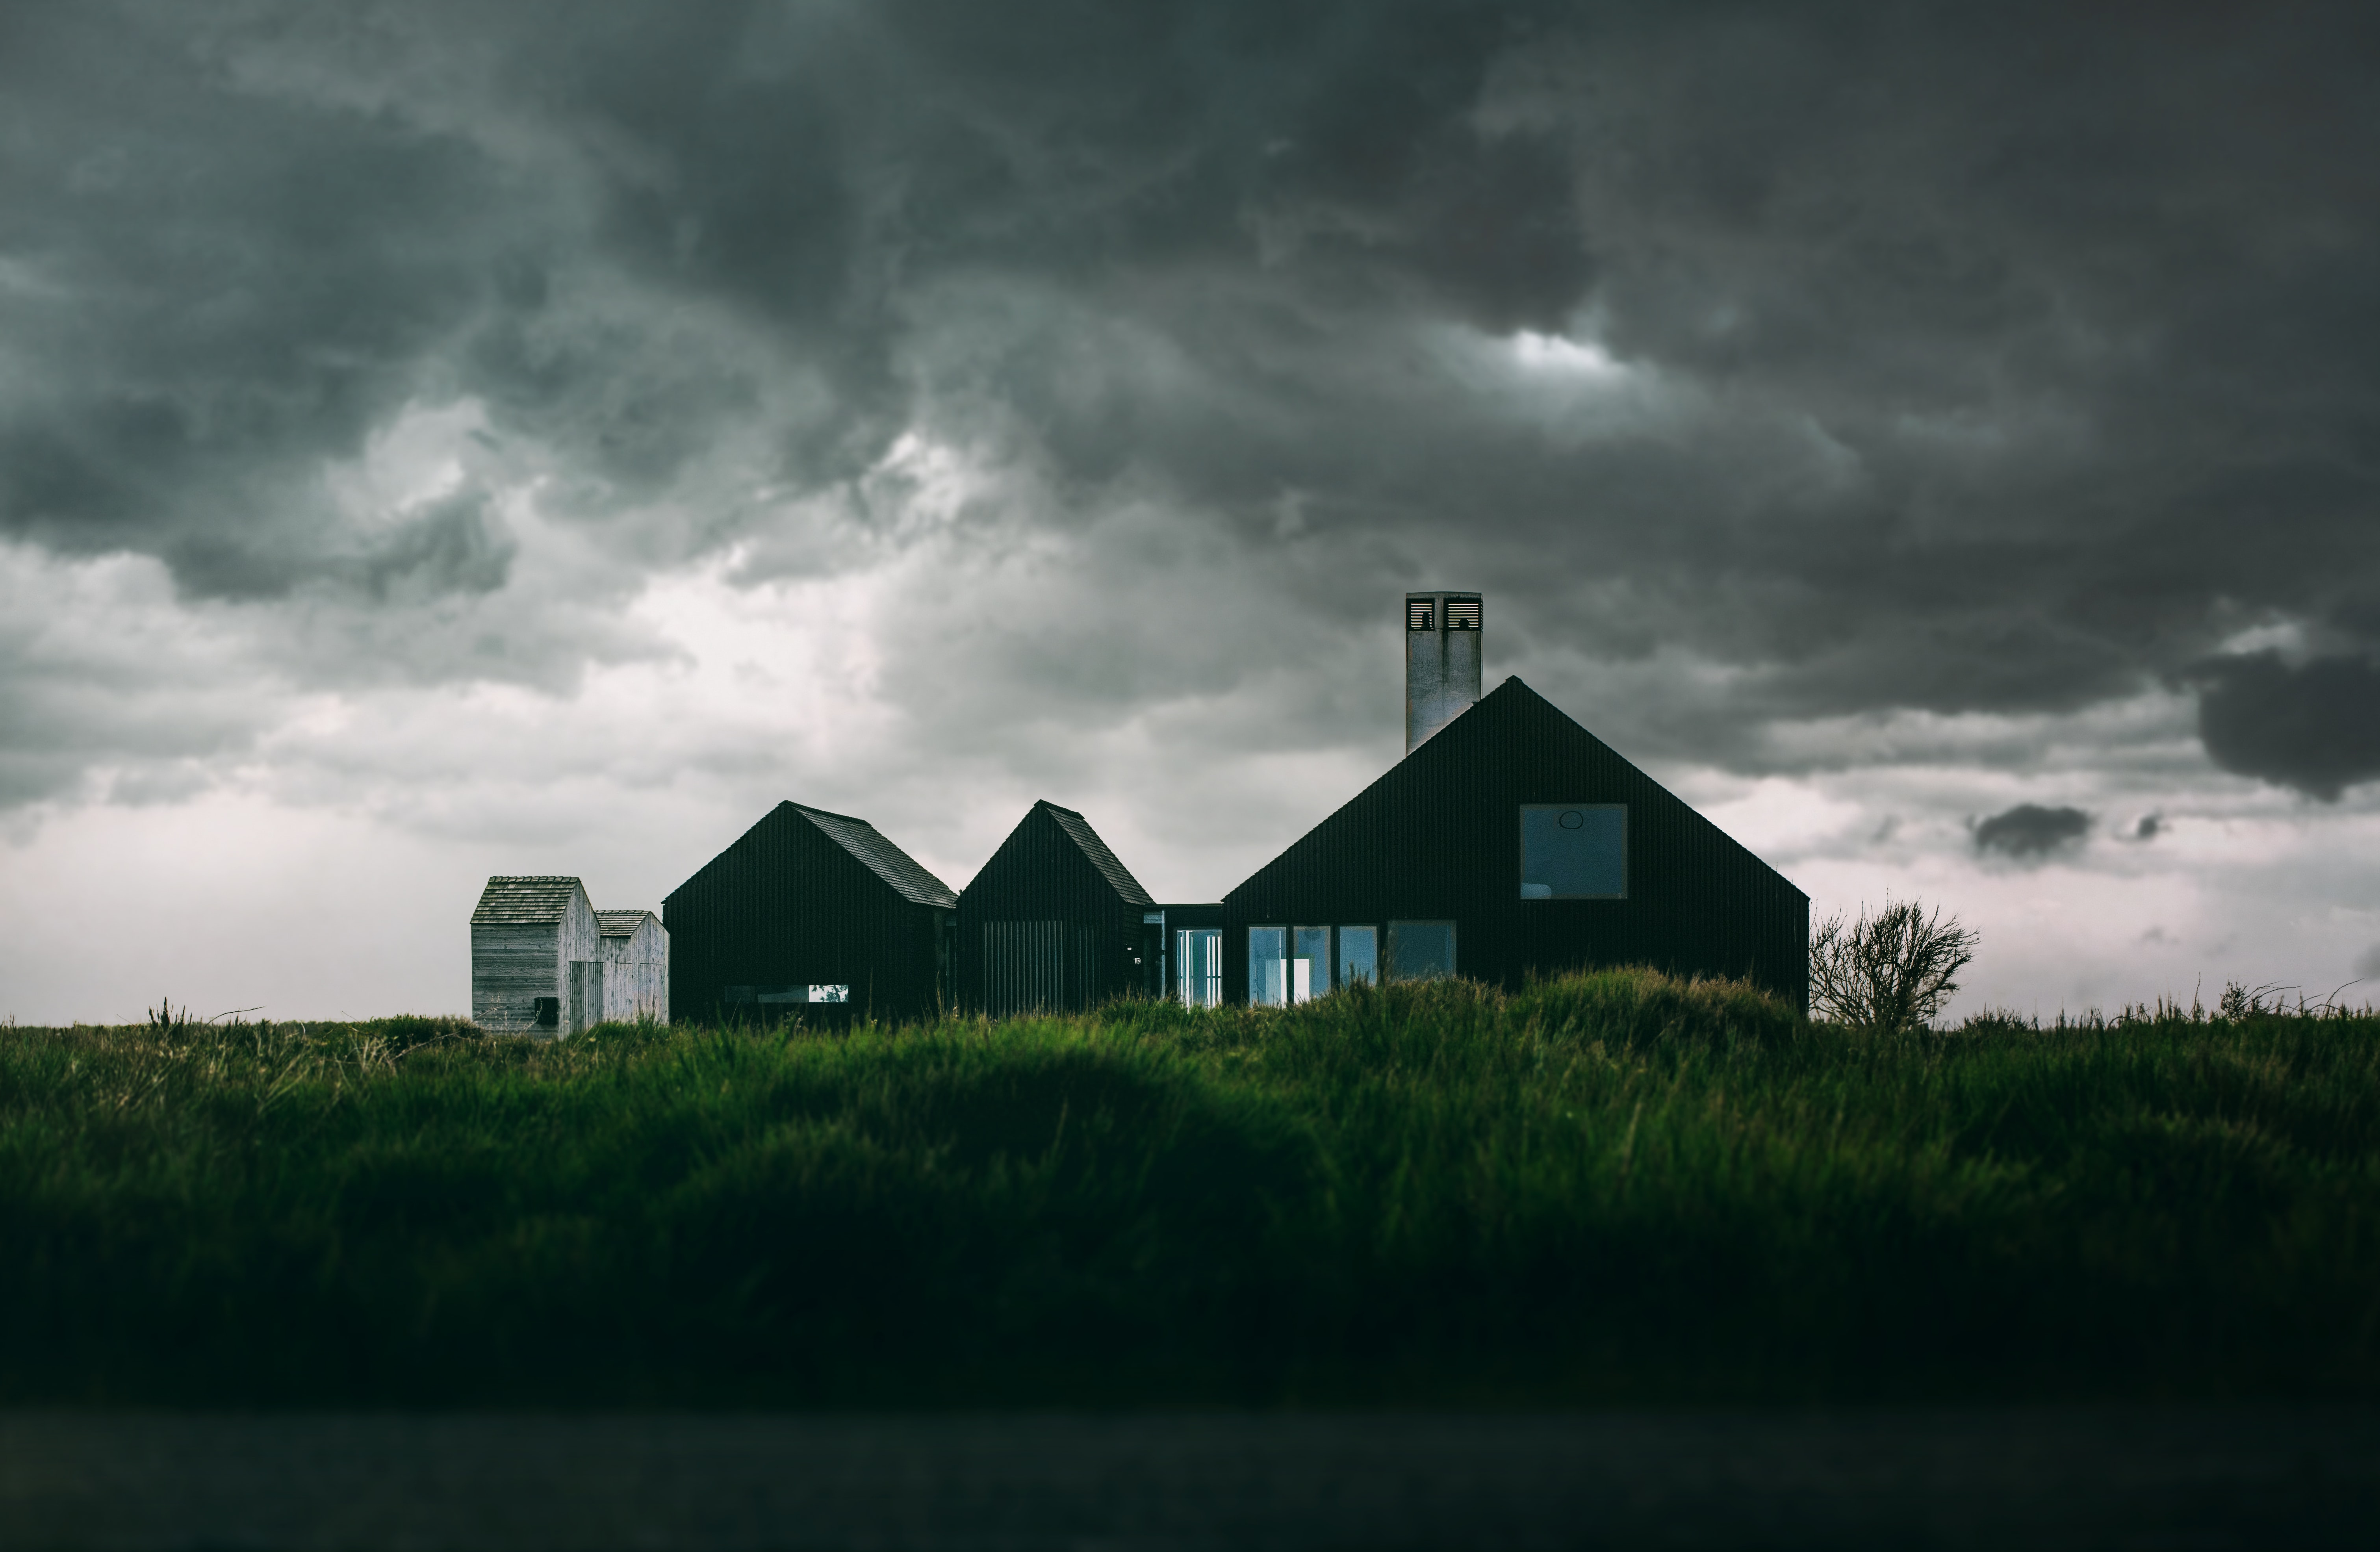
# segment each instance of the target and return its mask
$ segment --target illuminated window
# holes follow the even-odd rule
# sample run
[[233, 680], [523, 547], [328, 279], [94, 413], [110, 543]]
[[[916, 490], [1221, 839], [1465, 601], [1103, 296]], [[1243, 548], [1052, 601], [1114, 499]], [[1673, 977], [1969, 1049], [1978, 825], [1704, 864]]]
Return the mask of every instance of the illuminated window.
[[1219, 930], [1179, 929], [1176, 933], [1177, 997], [1187, 1007], [1214, 1007], [1221, 1005], [1222, 962], [1221, 934]]
[[1281, 926], [1257, 926], [1248, 928], [1248, 994], [1251, 1006], [1281, 1006], [1285, 1002], [1287, 929]]
[[1331, 988], [1330, 928], [1326, 927], [1296, 927], [1293, 931], [1290, 972], [1290, 1000], [1297, 1003], [1328, 992]]
[[1520, 808], [1520, 898], [1526, 900], [1597, 899], [1626, 898], [1627, 891], [1625, 805], [1523, 805]]

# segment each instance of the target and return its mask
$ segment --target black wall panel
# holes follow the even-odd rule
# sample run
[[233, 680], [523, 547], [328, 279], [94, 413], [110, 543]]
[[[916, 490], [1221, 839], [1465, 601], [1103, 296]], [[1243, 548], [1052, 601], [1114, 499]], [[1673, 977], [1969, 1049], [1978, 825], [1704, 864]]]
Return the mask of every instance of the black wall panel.
[[[1517, 986], [1532, 972], [1642, 963], [1683, 975], [1743, 976], [1806, 1008], [1808, 902], [1802, 891], [1514, 677], [1489, 694], [1226, 897], [1226, 998], [1244, 1002], [1247, 996], [1246, 928], [1252, 924], [1345, 926], [1403, 919], [1453, 919], [1459, 924], [1458, 973], [1491, 983]], [[1621, 900], [1521, 900], [1519, 813], [1522, 804], [1627, 804], [1628, 897]]]
[[[957, 910], [961, 998], [967, 1007], [1004, 1015], [1034, 1004], [1076, 1010], [1142, 990], [1146, 978], [1143, 915], [1155, 905], [1077, 814], [1038, 801], [960, 894]], [[1031, 964], [1008, 960], [1044, 940]], [[1046, 968], [1038, 964], [1042, 953], [1062, 954], [1062, 962]]]
[[[673, 1021], [807, 1011], [814, 1017], [865, 1015], [898, 1020], [927, 1016], [949, 1000], [952, 991], [947, 935], [952, 910], [912, 901], [805, 817], [799, 805], [781, 804], [666, 899], [662, 913], [672, 949], [670, 1008]], [[812, 985], [847, 985], [851, 1002], [842, 1012], [779, 1007], [765, 1010], [726, 1001], [728, 988]]]

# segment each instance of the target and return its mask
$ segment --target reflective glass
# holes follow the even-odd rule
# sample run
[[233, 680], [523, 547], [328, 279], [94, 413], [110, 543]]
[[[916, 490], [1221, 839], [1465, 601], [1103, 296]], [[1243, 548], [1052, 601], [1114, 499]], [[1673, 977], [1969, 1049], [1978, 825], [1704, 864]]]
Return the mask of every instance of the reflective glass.
[[1520, 806], [1521, 856], [1520, 894], [1521, 899], [1622, 898], [1626, 895], [1626, 806], [1572, 804]]
[[1292, 1000], [1302, 1001], [1329, 991], [1331, 988], [1330, 939], [1331, 930], [1327, 927], [1297, 927], [1293, 933]]
[[1176, 932], [1177, 994], [1184, 1005], [1194, 1007], [1216, 1007], [1221, 1003], [1221, 932], [1205, 929], [1183, 929]]
[[1277, 1006], [1284, 1004], [1286, 988], [1286, 928], [1281, 926], [1249, 927], [1248, 931], [1248, 982], [1250, 1005]]
[[1337, 984], [1342, 986], [1373, 981], [1377, 979], [1377, 929], [1371, 925], [1342, 926], [1338, 928]]
[[1451, 976], [1456, 972], [1455, 925], [1452, 921], [1390, 922], [1388, 978], [1398, 980], [1416, 980]]

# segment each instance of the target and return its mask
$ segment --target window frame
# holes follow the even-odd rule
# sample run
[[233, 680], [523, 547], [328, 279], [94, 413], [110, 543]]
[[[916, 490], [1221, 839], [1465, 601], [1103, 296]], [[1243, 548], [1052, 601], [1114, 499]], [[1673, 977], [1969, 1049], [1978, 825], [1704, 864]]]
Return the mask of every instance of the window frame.
[[[1629, 804], [1622, 802], [1518, 803], [1515, 811], [1515, 895], [1521, 902], [1533, 904], [1584, 901], [1623, 901], [1631, 898], [1632, 884]], [[1620, 889], [1615, 892], [1531, 895], [1524, 891], [1529, 882], [1527, 817], [1531, 812], [1573, 811], [1616, 811], [1620, 816]]]
[[[1452, 918], [1398, 918], [1386, 921], [1378, 971], [1381, 984], [1458, 978], [1461, 973], [1459, 920]], [[1395, 946], [1399, 928], [1444, 927], [1448, 937], [1448, 965], [1442, 973], [1422, 976], [1405, 976], [1397, 970]]]

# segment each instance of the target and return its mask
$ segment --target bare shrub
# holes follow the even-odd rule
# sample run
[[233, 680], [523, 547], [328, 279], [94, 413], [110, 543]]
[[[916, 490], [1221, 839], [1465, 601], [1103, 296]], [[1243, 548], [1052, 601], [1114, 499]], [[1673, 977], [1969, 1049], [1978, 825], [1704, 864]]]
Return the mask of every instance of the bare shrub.
[[1916, 902], [1887, 903], [1884, 911], [1871, 917], [1864, 908], [1855, 921], [1840, 912], [1815, 925], [1809, 952], [1812, 1016], [1875, 1033], [1899, 1033], [1927, 1027], [1959, 988], [1954, 975], [1972, 960], [1981, 938], [1953, 916], [1945, 920], [1938, 906], [1929, 916]]

